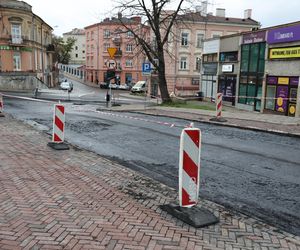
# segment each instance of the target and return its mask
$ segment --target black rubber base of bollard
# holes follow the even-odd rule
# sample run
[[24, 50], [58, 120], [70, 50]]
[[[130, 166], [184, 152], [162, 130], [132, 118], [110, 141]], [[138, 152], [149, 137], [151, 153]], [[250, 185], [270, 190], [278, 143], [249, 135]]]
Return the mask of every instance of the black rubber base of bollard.
[[193, 207], [189, 208], [185, 207], [181, 207], [177, 205], [173, 204], [168, 204], [164, 205], [159, 206], [162, 210], [167, 212], [175, 217], [180, 220], [196, 228], [204, 227], [207, 226], [218, 223], [219, 219], [212, 213], [208, 210], [203, 208], [197, 207]]
[[48, 142], [48, 143], [47, 145], [52, 148], [56, 150], [68, 150], [70, 149], [68, 145], [64, 143], [58, 143], [52, 142]]
[[211, 118], [210, 121], [219, 122], [227, 122], [227, 120], [225, 118], [221, 117], [213, 117], [215, 118]]

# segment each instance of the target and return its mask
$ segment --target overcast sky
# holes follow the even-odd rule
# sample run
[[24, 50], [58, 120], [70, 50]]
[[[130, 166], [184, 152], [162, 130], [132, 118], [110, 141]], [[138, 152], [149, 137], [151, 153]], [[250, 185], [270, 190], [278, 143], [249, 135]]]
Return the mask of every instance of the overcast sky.
[[[111, 15], [111, 12], [113, 5], [111, 0], [86, 0], [82, 1], [66, 0], [23, 0], [32, 6], [33, 12], [54, 28], [54, 34], [59, 35], [63, 33], [71, 31], [74, 28], [83, 28], [87, 26], [98, 22]], [[263, 27], [267, 27], [292, 22], [300, 20], [299, 12], [300, 8], [300, 0], [211, 0], [207, 10], [214, 13], [216, 8], [226, 8], [226, 16], [231, 17], [243, 18], [244, 9], [252, 9], [252, 18], [261, 23]], [[171, 2], [175, 1], [177, 0], [171, 0]]]

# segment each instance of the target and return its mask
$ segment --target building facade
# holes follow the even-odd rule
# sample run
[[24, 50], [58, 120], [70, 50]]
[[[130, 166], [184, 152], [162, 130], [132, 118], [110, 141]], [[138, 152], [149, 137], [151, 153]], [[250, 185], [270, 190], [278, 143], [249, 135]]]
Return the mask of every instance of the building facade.
[[236, 99], [236, 91], [239, 74], [239, 59], [240, 35], [232, 35], [226, 36], [220, 38], [219, 60], [218, 67], [218, 93], [222, 93], [223, 97], [223, 101], [228, 103], [234, 106]]
[[70, 53], [71, 58], [70, 59], [69, 64], [78, 65], [83, 65], [85, 64], [86, 56], [86, 40], [85, 31], [84, 29], [80, 29], [76, 28], [72, 30], [72, 31], [64, 33], [63, 36], [63, 40], [66, 42], [68, 38], [72, 38], [75, 39], [75, 43], [73, 48], [71, 52]]
[[51, 43], [52, 39], [52, 28], [39, 17], [32, 12], [32, 7], [25, 2], [13, 0], [1, 0], [0, 5], [1, 16], [0, 35], [0, 88], [6, 90], [17, 90], [32, 89], [43, 83], [50, 87], [55, 85], [53, 70], [52, 53], [54, 52], [54, 48]]
[[[122, 23], [123, 23], [142, 36], [149, 36], [149, 27], [142, 25], [140, 17], [125, 18], [119, 13], [118, 18], [105, 18], [102, 22], [85, 27], [86, 39], [86, 81], [94, 83], [102, 82], [106, 81], [108, 77], [107, 73], [109, 70], [113, 70], [118, 78], [120, 83], [125, 83], [127, 84], [136, 82], [145, 78], [142, 75], [142, 64], [145, 60], [145, 56], [141, 52], [135, 41], [133, 34], [124, 27]], [[109, 48], [116, 49], [116, 53], [112, 56], [109, 55], [108, 50]]]
[[265, 111], [268, 111], [289, 116], [300, 116], [300, 89], [299, 85], [300, 69], [300, 22], [280, 26], [268, 29], [267, 38], [268, 50], [265, 67], [266, 75], [265, 88]]
[[169, 92], [174, 92], [178, 95], [193, 95], [201, 89], [200, 82], [200, 70], [202, 62], [203, 48], [203, 42], [207, 39], [221, 37], [221, 36], [234, 34], [259, 28], [260, 26], [259, 22], [251, 19], [251, 10], [245, 10], [245, 18], [234, 18], [225, 16], [225, 9], [217, 9], [216, 15], [208, 14], [204, 11], [195, 11], [179, 17], [183, 21], [177, 23], [173, 28], [173, 33], [176, 38], [169, 46], [169, 51], [172, 56], [166, 56], [166, 65], [169, 65], [166, 69], [166, 74], [168, 85]]

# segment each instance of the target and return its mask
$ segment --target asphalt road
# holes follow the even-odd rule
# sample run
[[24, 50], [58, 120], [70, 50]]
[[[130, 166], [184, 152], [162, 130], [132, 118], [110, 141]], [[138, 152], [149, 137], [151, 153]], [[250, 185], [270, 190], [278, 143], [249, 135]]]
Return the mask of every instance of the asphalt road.
[[[252, 216], [260, 218], [271, 224], [294, 234], [300, 235], [300, 139], [281, 136], [264, 133], [199, 123], [194, 124], [202, 130], [201, 177], [200, 196], [226, 206], [234, 211], [239, 211]], [[127, 167], [141, 172], [176, 189], [178, 180], [178, 168], [179, 138], [182, 128], [190, 123], [187, 121], [161, 117], [154, 117], [131, 113], [114, 113], [95, 111], [101, 104], [74, 105], [70, 103], [66, 103], [66, 130], [65, 137], [67, 141], [116, 161]], [[12, 114], [13, 116], [49, 133], [52, 129], [52, 120], [53, 104], [42, 103], [6, 98], [5, 103], [5, 112]], [[174, 123], [176, 127], [164, 126], [160, 122]]]

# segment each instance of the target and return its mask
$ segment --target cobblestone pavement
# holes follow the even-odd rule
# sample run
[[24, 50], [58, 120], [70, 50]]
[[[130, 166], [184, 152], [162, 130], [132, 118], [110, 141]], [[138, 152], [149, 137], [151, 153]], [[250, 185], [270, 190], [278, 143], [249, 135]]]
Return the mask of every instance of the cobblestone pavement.
[[252, 218], [226, 210], [224, 207], [208, 201], [202, 200], [201, 205], [214, 213], [221, 220], [218, 224], [200, 229], [193, 228], [172, 217], [160, 209], [159, 205], [169, 203], [175, 200], [177, 195], [176, 191], [115, 163], [90, 152], [73, 147], [68, 151], [56, 151], [46, 146], [50, 138], [45, 135], [22, 123], [7, 116], [0, 119], [0, 249], [7, 249], [225, 249], [300, 249], [300, 237], [286, 233]]

